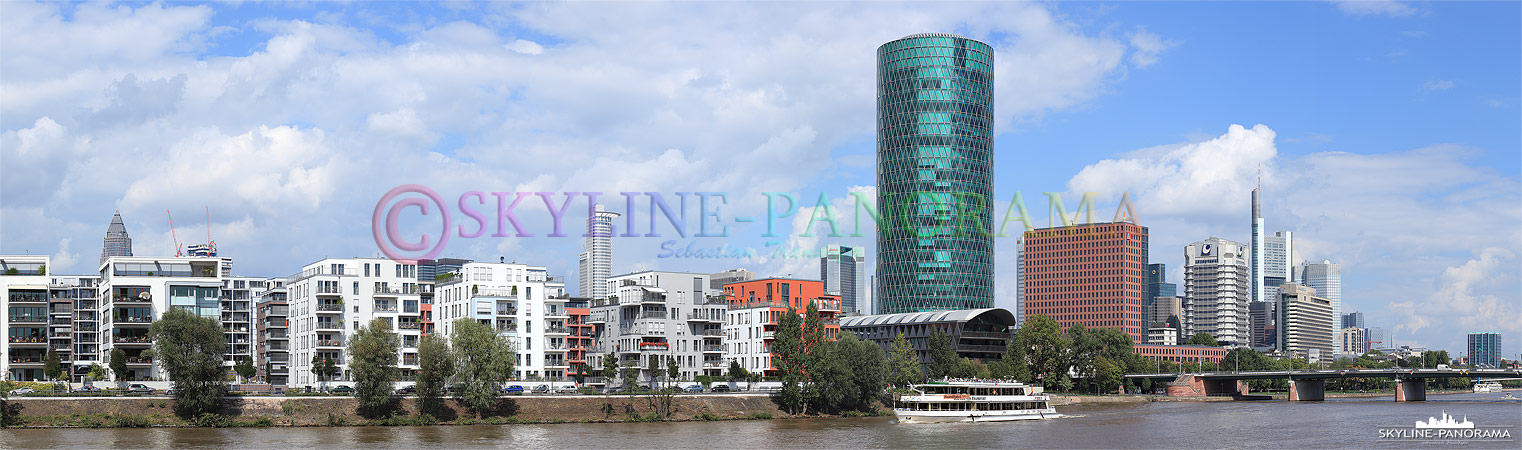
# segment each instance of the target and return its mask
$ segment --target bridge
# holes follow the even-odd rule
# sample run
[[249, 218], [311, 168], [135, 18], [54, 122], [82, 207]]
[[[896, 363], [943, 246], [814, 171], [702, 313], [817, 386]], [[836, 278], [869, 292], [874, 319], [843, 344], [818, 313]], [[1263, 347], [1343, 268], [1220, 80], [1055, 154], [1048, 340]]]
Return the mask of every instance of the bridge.
[[1455, 369], [1394, 368], [1390, 369], [1339, 369], [1224, 372], [1148, 374], [1125, 374], [1125, 378], [1138, 379], [1173, 380], [1167, 383], [1167, 395], [1172, 396], [1217, 396], [1228, 395], [1239, 399], [1248, 396], [1248, 387], [1242, 380], [1263, 379], [1284, 379], [1289, 381], [1289, 401], [1320, 401], [1325, 399], [1325, 383], [1328, 379], [1351, 378], [1392, 378], [1396, 381], [1395, 402], [1424, 401], [1426, 396], [1426, 380], [1437, 378], [1509, 378], [1522, 377], [1522, 369]]

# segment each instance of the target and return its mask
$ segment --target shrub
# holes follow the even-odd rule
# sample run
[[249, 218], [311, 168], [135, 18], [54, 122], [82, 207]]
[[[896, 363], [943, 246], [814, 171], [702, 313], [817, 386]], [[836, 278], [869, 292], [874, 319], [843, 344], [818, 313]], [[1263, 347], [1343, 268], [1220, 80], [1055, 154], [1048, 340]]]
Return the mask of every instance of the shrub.
[[193, 418], [193, 423], [197, 426], [201, 427], [216, 428], [225, 427], [229, 425], [229, 421], [227, 417], [219, 414], [211, 413], [203, 413]]
[[720, 420], [720, 418], [714, 415], [707, 412], [703, 412], [694, 416], [694, 420], [711, 421]]
[[113, 422], [114, 422], [113, 426], [117, 428], [145, 428], [151, 426], [151, 421], [146, 417], [139, 415], [131, 415], [129, 416], [115, 416]]
[[773, 417], [770, 413], [762, 412], [757, 412], [745, 416], [746, 419], [761, 420], [772, 419]]

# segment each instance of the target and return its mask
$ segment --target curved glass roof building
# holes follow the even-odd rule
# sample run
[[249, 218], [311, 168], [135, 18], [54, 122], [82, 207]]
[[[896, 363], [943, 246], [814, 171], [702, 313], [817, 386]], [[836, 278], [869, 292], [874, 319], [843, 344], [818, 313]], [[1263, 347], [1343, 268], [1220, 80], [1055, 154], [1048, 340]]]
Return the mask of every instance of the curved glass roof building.
[[993, 49], [985, 43], [952, 34], [932, 33], [911, 35], [882, 45], [877, 50], [877, 204], [882, 217], [877, 234], [877, 314], [884, 314], [993, 307], [993, 220], [991, 206], [993, 173]]

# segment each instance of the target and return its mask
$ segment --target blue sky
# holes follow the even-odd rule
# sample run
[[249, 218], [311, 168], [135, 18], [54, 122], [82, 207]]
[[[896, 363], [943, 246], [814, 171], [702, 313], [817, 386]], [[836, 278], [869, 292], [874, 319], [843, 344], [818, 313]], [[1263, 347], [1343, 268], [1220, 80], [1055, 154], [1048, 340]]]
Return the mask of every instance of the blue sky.
[[[1178, 269], [1183, 244], [1213, 236], [1248, 241], [1248, 192], [1262, 166], [1268, 227], [1297, 232], [1297, 260], [1330, 259], [1343, 264], [1345, 311], [1362, 310], [1402, 342], [1460, 350], [1464, 331], [1501, 330], [1513, 355], [1522, 339], [1522, 182], [1522, 91], [1522, 30], [1518, 3], [1303, 2], [812, 4], [528, 3], [87, 4], [0, 2], [0, 253], [51, 253], [60, 272], [91, 272], [111, 209], [121, 209], [140, 256], [171, 253], [166, 208], [182, 216], [178, 236], [202, 236], [201, 210], [211, 207], [211, 231], [240, 274], [282, 276], [324, 256], [375, 256], [369, 216], [381, 194], [402, 183], [425, 183], [450, 200], [467, 191], [729, 192], [729, 216], [762, 214], [765, 191], [796, 192], [808, 204], [822, 191], [847, 208], [847, 191], [870, 191], [874, 179], [872, 57], [877, 44], [911, 33], [949, 30], [987, 41], [997, 49], [996, 185], [1001, 210], [1018, 190], [1038, 222], [1047, 220], [1042, 192], [1062, 192], [1072, 208], [1081, 192], [1099, 191], [1098, 216], [1108, 218], [1120, 193], [1129, 190], [1152, 233], [1152, 259]], [[766, 274], [813, 276], [814, 260], [706, 260], [657, 258], [662, 239], [618, 239], [615, 272], [652, 268], [711, 272], [741, 266]], [[451, 256], [531, 262], [573, 275], [579, 238], [456, 239], [445, 250]], [[677, 241], [766, 250], [760, 229], [731, 223], [731, 238]], [[1012, 307], [1014, 251], [1005, 239], [998, 253], [1000, 306]], [[788, 245], [871, 244], [870, 240], [793, 237]], [[406, 230], [421, 233], [431, 222], [408, 219]]]

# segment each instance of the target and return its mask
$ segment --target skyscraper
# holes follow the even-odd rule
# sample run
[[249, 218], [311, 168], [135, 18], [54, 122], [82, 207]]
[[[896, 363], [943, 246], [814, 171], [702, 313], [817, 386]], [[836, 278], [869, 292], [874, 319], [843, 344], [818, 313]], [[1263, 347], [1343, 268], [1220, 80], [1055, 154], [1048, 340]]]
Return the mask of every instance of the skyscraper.
[[612, 270], [612, 253], [613, 219], [620, 217], [618, 213], [604, 210], [602, 205], [596, 205], [594, 214], [587, 219], [587, 231], [584, 243], [584, 252], [579, 255], [579, 295], [596, 299], [607, 298], [609, 288], [607, 282]]
[[1016, 290], [1014, 308], [1015, 323], [1017, 327], [1025, 322], [1025, 297], [1024, 293], [1025, 261], [1025, 255], [1024, 240], [1023, 238], [1016, 242]]
[[992, 197], [993, 189], [993, 49], [985, 43], [952, 34], [915, 34], [883, 44], [877, 52], [877, 204], [886, 225], [876, 230], [878, 314], [994, 307], [994, 278]]
[[1501, 334], [1497, 332], [1477, 332], [1467, 334], [1467, 354], [1469, 364], [1475, 367], [1499, 368], [1502, 353]]
[[119, 211], [116, 211], [108, 227], [104, 240], [102, 253], [100, 259], [100, 263], [104, 263], [109, 257], [118, 256], [132, 256], [132, 247], [131, 240], [125, 227]]
[[1330, 360], [1339, 343], [1341, 332], [1332, 330], [1338, 321], [1337, 316], [1331, 312], [1331, 301], [1317, 295], [1316, 289], [1293, 283], [1283, 284], [1278, 312], [1279, 349], [1297, 358], [1310, 358], [1313, 362]]
[[1316, 289], [1317, 295], [1327, 299], [1331, 302], [1334, 316], [1339, 319], [1334, 324], [1334, 333], [1340, 332], [1341, 326], [1340, 318], [1342, 313], [1340, 265], [1326, 260], [1318, 262], [1307, 262], [1296, 268], [1295, 282]]
[[1341, 317], [1341, 328], [1366, 328], [1364, 318], [1364, 314], [1360, 312], [1353, 312], [1351, 313], [1343, 314]]
[[1247, 248], [1240, 243], [1213, 237], [1203, 241], [1190, 244], [1185, 247], [1185, 335], [1203, 332], [1212, 334], [1218, 342], [1247, 346], [1250, 337], [1249, 322], [1249, 287]]
[[[1148, 324], [1147, 273], [1148, 229], [1133, 223], [1117, 222], [1113, 223], [1098, 223], [1039, 229], [1026, 232], [1025, 312], [1030, 315], [1042, 314], [1052, 318], [1064, 328], [1081, 323], [1090, 328], [1115, 327], [1130, 335], [1134, 342], [1146, 342]], [[1075, 252], [1078, 248], [1084, 252], [1080, 258]]]
[[1166, 282], [1166, 264], [1160, 263], [1148, 264], [1148, 299], [1159, 297], [1172, 297], [1177, 296], [1177, 284]]
[[1291, 262], [1293, 247], [1293, 233], [1288, 231], [1279, 231], [1264, 238], [1263, 256], [1261, 260], [1263, 264], [1263, 270], [1259, 272], [1261, 293], [1254, 298], [1258, 301], [1272, 301], [1278, 297], [1279, 286], [1292, 280], [1292, 274], [1293, 266]]
[[828, 245], [826, 255], [820, 259], [821, 277], [825, 284], [826, 294], [838, 295], [842, 304], [842, 313], [858, 314], [862, 312], [858, 305], [863, 300], [864, 289], [862, 288], [864, 260], [863, 249], [852, 247], [836, 245]]

